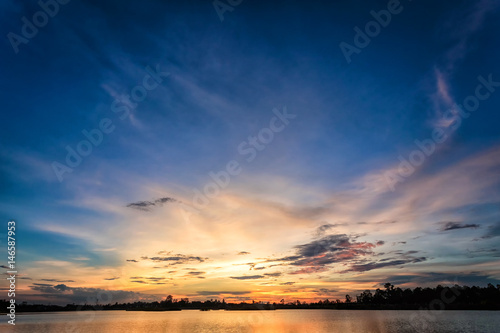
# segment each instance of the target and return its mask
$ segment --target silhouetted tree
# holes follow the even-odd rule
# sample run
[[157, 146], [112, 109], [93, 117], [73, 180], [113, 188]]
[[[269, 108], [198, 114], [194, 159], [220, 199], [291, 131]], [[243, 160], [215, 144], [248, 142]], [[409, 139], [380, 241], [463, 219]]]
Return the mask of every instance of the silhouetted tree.
[[369, 304], [373, 303], [373, 297], [372, 293], [368, 290], [366, 290], [363, 292], [358, 296], [357, 297], [357, 301], [358, 303]]

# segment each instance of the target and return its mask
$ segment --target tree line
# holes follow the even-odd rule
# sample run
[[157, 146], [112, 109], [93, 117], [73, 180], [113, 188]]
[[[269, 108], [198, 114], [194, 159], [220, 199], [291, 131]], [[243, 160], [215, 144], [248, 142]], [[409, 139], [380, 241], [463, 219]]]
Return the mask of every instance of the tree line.
[[[343, 300], [338, 299], [332, 300], [326, 299], [310, 302], [295, 300], [286, 301], [282, 299], [278, 302], [267, 302], [257, 301], [234, 303], [229, 303], [222, 299], [212, 299], [204, 301], [191, 301], [187, 298], [175, 299], [169, 294], [163, 301], [104, 304], [67, 304], [66, 306], [22, 303], [16, 305], [17, 312], [73, 311], [102, 310], [155, 311], [169, 311], [187, 309], [212, 310], [265, 310], [288, 309], [387, 309], [400, 310], [422, 309], [437, 310], [500, 310], [500, 284], [495, 285], [489, 284], [485, 287], [470, 286], [461, 286], [457, 285], [446, 287], [439, 285], [434, 288], [424, 288], [420, 287], [403, 289], [395, 286], [390, 283], [386, 283], [383, 289], [378, 288], [373, 293], [368, 289], [353, 297], [347, 294]], [[1, 300], [0, 308], [5, 310], [10, 303], [6, 300]]]

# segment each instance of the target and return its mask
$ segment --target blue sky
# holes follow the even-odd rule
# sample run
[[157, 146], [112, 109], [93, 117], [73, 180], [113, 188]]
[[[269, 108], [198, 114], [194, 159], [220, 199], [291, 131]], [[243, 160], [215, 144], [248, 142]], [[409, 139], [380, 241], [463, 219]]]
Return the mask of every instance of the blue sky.
[[[500, 281], [498, 242], [500, 217], [500, 134], [498, 130], [500, 96], [494, 83], [485, 88], [484, 81], [500, 82], [498, 35], [499, 7], [496, 1], [401, 1], [389, 24], [347, 61], [339, 45], [343, 42], [355, 45], [355, 26], [364, 31], [376, 12], [389, 9], [386, 1], [243, 2], [224, 14], [221, 21], [211, 1], [190, 2], [74, 1], [59, 6], [59, 10], [28, 42], [13, 46], [7, 34], [22, 35], [24, 16], [31, 22], [40, 8], [36, 1], [2, 3], [2, 101], [0, 141], [0, 220], [14, 219], [18, 225], [18, 264], [23, 275], [22, 290], [27, 300], [71, 300], [83, 291], [115, 290], [120, 297], [160, 297], [167, 293], [194, 298], [214, 290], [236, 299], [291, 297], [308, 299], [321, 298], [318, 288], [331, 290], [330, 298], [393, 281], [410, 286], [450, 281], [481, 284]], [[80, 164], [58, 177], [53, 162], [65, 165], [68, 146], [76, 150], [86, 131], [97, 129], [105, 118], [113, 128]], [[201, 208], [193, 195], [213, 181], [209, 174], [223, 171], [231, 160], [242, 169]], [[144, 90], [143, 83], [152, 70], [162, 72], [161, 81], [122, 119], [112, 106], [128, 106], [120, 97]], [[238, 147], [250, 147], [250, 137], [265, 137], [272, 123], [283, 125], [256, 153], [251, 163]], [[446, 136], [427, 157], [414, 142], [432, 139], [436, 129]], [[467, 117], [451, 112], [470, 95], [480, 103]], [[38, 288], [46, 279], [66, 280], [70, 290]], [[402, 175], [401, 159], [424, 156], [408, 175]], [[478, 87], [487, 97], [479, 101], [475, 95]], [[321, 250], [305, 251], [319, 241]], [[156, 278], [164, 279], [164, 284], [150, 284]], [[283, 122], [276, 114], [292, 115]]]

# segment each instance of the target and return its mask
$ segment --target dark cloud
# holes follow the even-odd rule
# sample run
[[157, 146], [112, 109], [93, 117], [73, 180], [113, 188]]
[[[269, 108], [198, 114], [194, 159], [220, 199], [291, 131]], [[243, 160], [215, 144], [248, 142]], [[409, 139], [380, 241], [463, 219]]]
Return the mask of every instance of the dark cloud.
[[[266, 262], [283, 262], [283, 265], [299, 266], [300, 267], [288, 274], [314, 274], [324, 272], [330, 269], [332, 264], [341, 264], [348, 267], [340, 273], [355, 272], [362, 272], [390, 266], [397, 266], [425, 261], [427, 257], [416, 257], [412, 255], [419, 251], [392, 251], [392, 257], [382, 258], [383, 253], [374, 253], [374, 249], [378, 246], [386, 244], [381, 240], [374, 243], [357, 241], [358, 235], [335, 234], [328, 235], [305, 244], [296, 246], [294, 248], [296, 255], [267, 259]], [[384, 221], [379, 223], [395, 223], [395, 221]], [[375, 261], [374, 258], [381, 258]]]
[[119, 279], [121, 277], [113, 277], [111, 278], [107, 278], [103, 279], [106, 280], [110, 281]]
[[177, 201], [173, 198], [167, 197], [162, 197], [164, 198], [160, 198], [154, 201], [157, 204], [161, 204], [169, 202], [175, 202]]
[[335, 262], [335, 259], [346, 259], [355, 257], [359, 255], [364, 255], [371, 252], [371, 249], [377, 245], [371, 243], [363, 242], [360, 243], [352, 240], [345, 234], [338, 234], [336, 235], [330, 235], [306, 244], [296, 246], [297, 254], [303, 259], [294, 264], [303, 266], [304, 262], [311, 258], [320, 261], [324, 260], [328, 261]]
[[132, 280], [130, 282], [145, 284], [165, 284], [163, 283], [159, 283], [161, 282], [167, 279], [168, 278], [160, 277], [149, 277], [137, 276], [133, 276], [128, 279]]
[[71, 289], [71, 287], [69, 287], [64, 284], [55, 285], [51, 284], [35, 283], [29, 287], [33, 290], [38, 291], [44, 293], [59, 294]]
[[187, 273], [189, 274], [187, 275], [193, 276], [197, 276], [205, 274], [205, 272], [199, 271], [192, 271]]
[[53, 304], [66, 304], [70, 303], [81, 304], [93, 304], [98, 300], [101, 304], [130, 302], [141, 301], [155, 301], [160, 299], [160, 297], [128, 291], [120, 290], [108, 290], [97, 288], [74, 287], [70, 287], [64, 284], [53, 285], [49, 284], [34, 283], [30, 287], [31, 290], [39, 292], [35, 294], [23, 294], [23, 297], [38, 298], [45, 298]]
[[448, 221], [450, 222], [440, 222], [437, 224], [441, 225], [440, 229], [438, 230], [443, 231], [447, 231], [461, 229], [473, 228], [475, 229], [480, 227], [480, 225], [478, 224], [466, 224], [458, 222], [454, 222]]
[[[401, 251], [403, 250], [399, 250], [395, 251], [391, 251], [386, 254], [395, 254], [404, 258], [406, 258], [413, 254], [419, 253], [419, 251], [415, 250]], [[389, 259], [391, 258], [387, 258], [385, 259]]]
[[[201, 263], [208, 259], [203, 257], [187, 255], [179, 254], [172, 254], [174, 255], [160, 256], [150, 257], [144, 256], [146, 257], [141, 257], [142, 260], [150, 260], [154, 262], [164, 262], [168, 263], [168, 266], [183, 264], [191, 263], [196, 262]], [[167, 252], [168, 255], [171, 252]]]
[[65, 280], [49, 279], [41, 279], [41, 281], [51, 282], [66, 283], [71, 283], [76, 281], [73, 280]]
[[388, 260], [380, 260], [376, 262], [371, 262], [364, 264], [355, 264], [348, 268], [340, 273], [355, 272], [364, 272], [385, 267], [392, 266], [397, 266], [406, 264], [411, 263], [416, 263], [421, 262], [426, 260], [428, 258], [422, 257], [417, 258], [412, 258], [396, 260], [386, 261]]
[[165, 257], [154, 257], [146, 258], [155, 262], [162, 262], [166, 261], [168, 262], [173, 261], [177, 263], [184, 263], [194, 261], [200, 262], [200, 263], [204, 262], [207, 258], [203, 258], [198, 256], [189, 256], [177, 254], [177, 255]]
[[33, 283], [33, 285], [29, 287], [33, 290], [38, 291], [44, 293], [53, 293], [51, 294], [61, 293], [62, 291], [56, 288], [55, 289], [53, 284]]
[[398, 222], [394, 220], [383, 220], [385, 221], [369, 222], [357, 222], [358, 225], [379, 225], [394, 224]]
[[137, 263], [138, 261], [134, 259], [128, 259], [125, 261], [129, 262], [133, 262]]
[[72, 288], [67, 286], [64, 284], [60, 284], [55, 286], [54, 287], [54, 288], [63, 292], [67, 291], [72, 289]]
[[44, 293], [56, 294], [60, 294], [66, 291], [71, 289], [71, 288], [63, 284], [56, 285], [50, 284], [38, 283], [34, 283], [29, 287], [33, 290], [38, 291]]
[[151, 201], [141, 201], [127, 204], [126, 207], [127, 207], [143, 211], [151, 211], [152, 208], [156, 206], [161, 206], [166, 203], [172, 202], [176, 202], [176, 200], [172, 198], [168, 197], [164, 197]]
[[243, 280], [258, 279], [265, 278], [265, 276], [263, 275], [252, 275], [248, 276], [243, 276], [233, 277], [229, 277], [232, 279]]
[[286, 286], [295, 284], [295, 282], [283, 282], [285, 283], [280, 283], [280, 285], [286, 285]]
[[241, 251], [237, 254], [240, 255], [247, 255], [251, 253], [246, 251], [245, 251]]
[[280, 272], [277, 272], [273, 273], [264, 273], [265, 276], [276, 277], [278, 277], [282, 275], [282, 273]]
[[325, 266], [335, 263], [340, 263], [358, 259], [365, 256], [373, 254], [372, 249], [376, 247], [376, 244], [365, 242], [357, 242], [351, 237], [344, 234], [338, 234], [325, 236], [320, 239], [301, 245], [295, 246], [296, 255], [273, 259], [269, 259], [268, 262], [278, 261], [289, 262], [290, 265], [299, 266], [307, 266], [290, 274], [305, 274], [322, 272], [326, 270]]
[[0, 265], [0, 268], [8, 269], [10, 268], [4, 265]]

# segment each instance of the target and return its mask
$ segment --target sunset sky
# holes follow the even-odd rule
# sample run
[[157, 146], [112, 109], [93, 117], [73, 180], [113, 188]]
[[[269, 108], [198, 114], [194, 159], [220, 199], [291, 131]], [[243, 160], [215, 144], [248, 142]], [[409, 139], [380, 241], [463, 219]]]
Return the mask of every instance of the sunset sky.
[[[176, 298], [278, 301], [336, 299], [381, 287], [387, 282], [402, 287], [460, 284], [481, 285], [500, 283], [500, 46], [500, 2], [492, 0], [466, 1], [280, 1], [242, 2], [234, 6], [215, 8], [212, 1], [69, 1], [33, 36], [13, 46], [11, 32], [21, 37], [24, 23], [42, 8], [36, 2], [7, 0], [0, 3], [2, 39], [0, 137], [0, 247], [6, 249], [7, 221], [16, 220], [19, 301], [65, 304], [73, 302], [159, 300], [170, 294]], [[393, 13], [377, 31], [366, 34], [366, 24], [390, 9]], [[7, 272], [5, 251], [0, 270]]]

